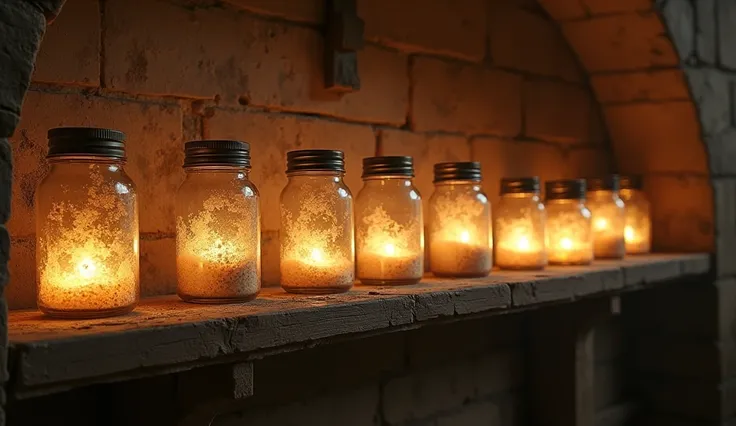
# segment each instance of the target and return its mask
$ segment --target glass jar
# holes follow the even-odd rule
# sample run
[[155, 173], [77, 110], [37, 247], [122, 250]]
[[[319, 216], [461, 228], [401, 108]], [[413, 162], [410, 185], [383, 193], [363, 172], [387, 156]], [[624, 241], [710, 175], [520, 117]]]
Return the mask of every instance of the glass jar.
[[651, 227], [650, 204], [643, 190], [643, 181], [641, 176], [621, 176], [620, 181], [620, 197], [625, 202], [626, 220], [624, 233], [626, 252], [628, 254], [643, 254], [651, 252]]
[[249, 301], [257, 297], [261, 284], [260, 217], [259, 194], [254, 184], [249, 180], [250, 162], [250, 152], [248, 143], [229, 140], [188, 141], [185, 145], [184, 169], [186, 176], [177, 193], [176, 202], [176, 233], [177, 293], [184, 301], [198, 303], [228, 303]]
[[346, 292], [351, 288], [355, 279], [354, 246], [353, 199], [350, 191], [342, 179], [345, 173], [343, 152], [334, 150], [301, 150], [287, 152], [287, 170], [288, 182], [281, 194], [280, 267], [282, 287], [289, 293], [322, 294]]
[[371, 157], [363, 159], [363, 175], [364, 185], [356, 198], [356, 259], [358, 279], [364, 284], [380, 285], [385, 284], [412, 284], [421, 281], [424, 269], [424, 253], [422, 203], [421, 197], [412, 180], [414, 173], [412, 157]]
[[582, 179], [548, 181], [545, 185], [545, 207], [547, 216], [546, 231], [548, 260], [550, 264], [563, 265], [589, 265], [593, 259], [593, 242], [591, 224], [591, 213], [586, 206], [586, 181]]
[[428, 229], [429, 263], [431, 272], [437, 276], [462, 277], [482, 277], [488, 275], [492, 267], [492, 244], [491, 205], [481, 186], [481, 167], [479, 162], [454, 162], [434, 164], [434, 179], [435, 189], [429, 201]]
[[56, 128], [48, 131], [49, 149], [47, 157], [50, 169], [37, 188], [35, 196], [36, 227], [37, 299], [39, 309], [47, 315], [66, 318], [97, 318], [124, 314], [133, 310], [139, 299], [139, 230], [137, 198], [135, 185], [124, 171], [125, 156], [124, 133], [115, 130], [91, 128]]
[[503, 269], [543, 269], [547, 263], [545, 236], [545, 208], [539, 197], [540, 189], [539, 177], [528, 177], [526, 178], [505, 178], [501, 180], [500, 194], [501, 198], [496, 211], [494, 225], [495, 251], [496, 264]]
[[594, 257], [602, 259], [622, 259], [625, 255], [625, 241], [624, 237], [625, 221], [625, 205], [619, 196], [619, 176], [611, 175], [604, 178], [598, 178], [588, 179], [587, 183], [588, 207], [592, 213], [594, 250]]

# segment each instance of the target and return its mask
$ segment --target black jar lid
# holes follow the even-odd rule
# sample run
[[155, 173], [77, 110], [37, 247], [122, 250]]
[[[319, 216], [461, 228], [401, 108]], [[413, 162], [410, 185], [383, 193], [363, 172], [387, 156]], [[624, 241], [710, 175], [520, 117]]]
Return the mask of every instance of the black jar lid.
[[620, 188], [620, 184], [619, 175], [614, 174], [603, 177], [593, 178], [587, 178], [587, 191], [618, 191]]
[[438, 163], [434, 165], [434, 178], [433, 182], [437, 183], [438, 182], [458, 180], [463, 180], [475, 182], [480, 182], [482, 178], [481, 165], [479, 162], [446, 162], [442, 163]]
[[513, 178], [502, 178], [500, 185], [500, 195], [530, 193], [538, 193], [540, 190], [540, 179], [536, 175], [531, 177]]
[[643, 177], [640, 175], [622, 175], [619, 179], [621, 189], [639, 190], [643, 190]]
[[563, 180], [554, 180], [545, 182], [545, 199], [549, 200], [586, 199], [586, 183], [585, 179], [565, 179]]
[[345, 172], [344, 152], [337, 150], [328, 150], [315, 149], [311, 150], [298, 150], [287, 152], [287, 174], [295, 173], [303, 171], [323, 171], [343, 173]]
[[120, 131], [112, 129], [81, 127], [60, 127], [48, 130], [48, 151], [47, 158], [63, 157], [68, 156], [90, 156], [105, 157], [120, 160], [125, 160], [125, 134]]
[[185, 156], [183, 168], [210, 166], [218, 166], [250, 168], [250, 145], [245, 142], [234, 140], [198, 140], [185, 143]]
[[379, 156], [375, 157], [368, 157], [363, 159], [363, 171], [362, 178], [381, 176], [389, 176], [410, 177], [414, 177], [413, 159], [409, 156]]

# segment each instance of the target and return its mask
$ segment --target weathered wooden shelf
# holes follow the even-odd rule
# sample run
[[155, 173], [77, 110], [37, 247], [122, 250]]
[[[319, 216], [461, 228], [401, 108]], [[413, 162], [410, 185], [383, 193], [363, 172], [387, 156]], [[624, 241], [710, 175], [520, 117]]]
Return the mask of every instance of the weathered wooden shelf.
[[398, 287], [357, 286], [348, 294], [306, 297], [287, 294], [280, 289], [266, 288], [254, 302], [235, 305], [194, 305], [181, 302], [175, 295], [144, 300], [134, 313], [123, 317], [95, 320], [54, 320], [43, 317], [38, 311], [12, 311], [9, 315], [9, 336], [11, 379], [9, 390], [11, 398], [25, 398], [93, 383], [186, 370], [201, 365], [244, 361], [312, 345], [325, 339], [348, 338], [421, 326], [431, 321], [510, 312], [548, 304], [569, 302], [581, 298], [643, 288], [681, 278], [708, 274], [711, 258], [707, 254], [651, 255], [631, 257], [623, 261], [600, 261], [589, 267], [550, 267], [543, 271], [527, 272], [494, 271], [489, 277], [480, 279], [445, 279], [429, 278], [417, 285]]

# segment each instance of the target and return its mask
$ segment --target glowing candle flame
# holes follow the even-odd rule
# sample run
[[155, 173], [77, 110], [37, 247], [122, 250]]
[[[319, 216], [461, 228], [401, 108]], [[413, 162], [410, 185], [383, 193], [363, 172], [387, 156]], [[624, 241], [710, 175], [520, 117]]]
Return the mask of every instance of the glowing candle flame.
[[82, 278], [89, 279], [94, 277], [97, 269], [96, 265], [92, 259], [88, 258], [85, 258], [78, 264], [77, 269], [79, 274]]
[[322, 263], [324, 260], [324, 258], [322, 250], [317, 248], [313, 248], [312, 250], [311, 248], [310, 256], [313, 261], [317, 263]]
[[521, 251], [529, 251], [531, 245], [529, 239], [525, 236], [520, 236], [516, 242], [517, 249]]
[[564, 237], [559, 241], [559, 245], [561, 249], [566, 250], [571, 250], [573, 247], [573, 242], [570, 238], [566, 237]]
[[608, 226], [608, 221], [604, 218], [597, 218], [595, 221], [595, 228], [599, 230], [603, 230], [607, 228]]
[[633, 228], [629, 225], [627, 225], [624, 231], [625, 241], [630, 242], [635, 241], [636, 239], [636, 235]]
[[459, 236], [459, 240], [464, 243], [469, 243], [470, 241], [470, 233], [466, 230], [464, 230], [460, 232]]
[[395, 255], [396, 251], [396, 249], [394, 245], [390, 243], [386, 243], [384, 247], [384, 251], [386, 255], [391, 256]]

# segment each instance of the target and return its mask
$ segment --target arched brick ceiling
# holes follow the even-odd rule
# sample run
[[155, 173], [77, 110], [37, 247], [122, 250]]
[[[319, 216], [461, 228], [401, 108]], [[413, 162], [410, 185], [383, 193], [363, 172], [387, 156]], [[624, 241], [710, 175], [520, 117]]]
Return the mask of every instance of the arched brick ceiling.
[[661, 12], [652, 0], [538, 0], [539, 4], [558, 22], [564, 35], [590, 77], [591, 85], [601, 106], [608, 129], [618, 170], [623, 173], [641, 173], [646, 175], [647, 191], [654, 204], [654, 241], [659, 250], [712, 250], [714, 230], [713, 193], [706, 145], [703, 140], [698, 110], [689, 89], [686, 74], [681, 65], [680, 56], [685, 56], [692, 47], [676, 45], [667, 28], [682, 30], [678, 10]]

